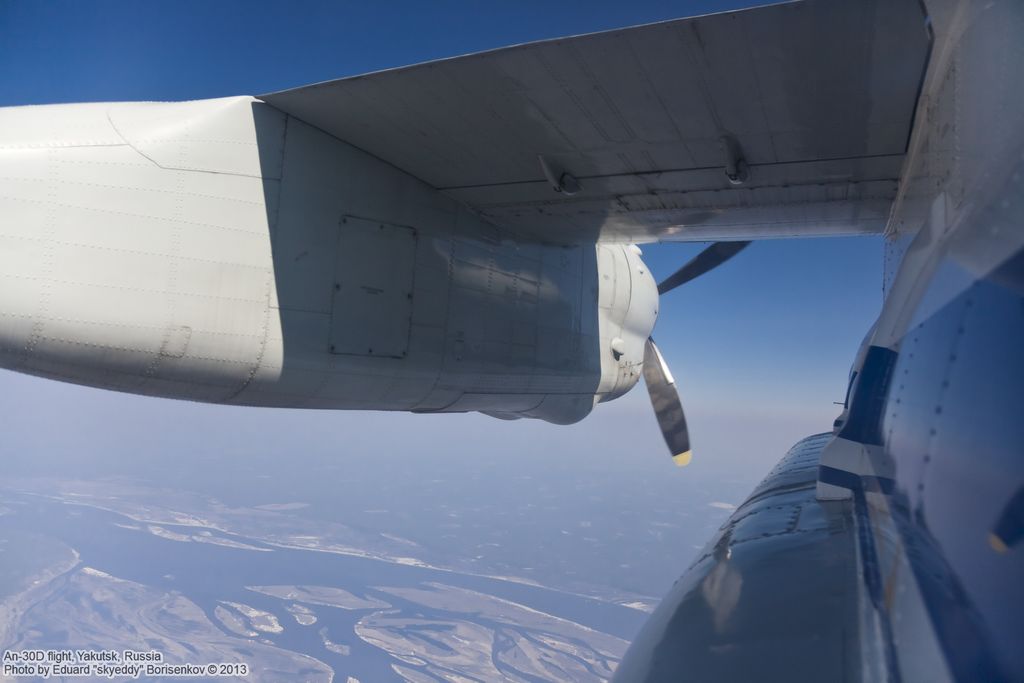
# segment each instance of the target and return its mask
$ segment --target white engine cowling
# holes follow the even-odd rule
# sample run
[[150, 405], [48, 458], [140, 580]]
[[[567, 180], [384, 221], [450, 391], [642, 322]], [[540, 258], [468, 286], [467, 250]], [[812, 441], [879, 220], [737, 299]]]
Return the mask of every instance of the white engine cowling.
[[492, 226], [426, 184], [255, 99], [242, 97], [192, 102], [65, 105], [0, 109], [0, 212], [0, 365], [9, 369], [114, 390], [217, 403], [339, 409], [410, 410], [420, 412], [480, 411], [500, 417], [534, 417], [558, 423], [579, 421], [599, 401], [619, 396], [637, 383], [645, 342], [657, 315], [657, 290], [636, 248], [628, 245], [540, 245]]

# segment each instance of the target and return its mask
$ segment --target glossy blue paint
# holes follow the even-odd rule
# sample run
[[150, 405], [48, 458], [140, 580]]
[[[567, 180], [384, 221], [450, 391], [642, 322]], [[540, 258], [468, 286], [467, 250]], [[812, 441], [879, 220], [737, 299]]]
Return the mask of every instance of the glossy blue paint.
[[[1020, 394], [1024, 381], [1024, 255], [1021, 250], [992, 273], [972, 283], [940, 309], [915, 325], [902, 342], [883, 421], [885, 447], [875, 452], [876, 469], [893, 468], [895, 485], [888, 512], [899, 532], [937, 634], [954, 675], [959, 679], [1024, 680], [1024, 653], [1019, 646], [1024, 627], [1024, 557], [1011, 547], [1021, 533], [1021, 492], [1024, 481], [1024, 423], [1019, 416]], [[959, 283], [969, 275], [951, 261], [939, 267], [925, 297], [948, 288], [949, 280]]]
[[858, 625], [858, 542], [851, 501], [817, 501], [815, 495], [819, 456], [832, 434], [819, 434], [798, 442], [725, 524], [666, 597], [636, 639], [616, 672], [615, 681], [750, 681], [754, 671], [758, 681], [856, 680], [862, 676]]

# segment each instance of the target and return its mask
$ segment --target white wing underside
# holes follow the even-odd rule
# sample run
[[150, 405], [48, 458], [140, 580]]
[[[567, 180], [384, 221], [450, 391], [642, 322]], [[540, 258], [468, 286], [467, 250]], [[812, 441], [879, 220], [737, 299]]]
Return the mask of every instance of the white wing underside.
[[[731, 240], [882, 232], [897, 188], [930, 43], [924, 20], [917, 2], [809, 0], [523, 45], [338, 80], [261, 96], [266, 102], [388, 162], [436, 188], [500, 226], [539, 240], [568, 243], [584, 241]], [[728, 153], [725, 137], [750, 168], [745, 183], [734, 186], [725, 175]], [[570, 197], [554, 190], [539, 161], [541, 155], [557, 176], [568, 172], [582, 188]]]

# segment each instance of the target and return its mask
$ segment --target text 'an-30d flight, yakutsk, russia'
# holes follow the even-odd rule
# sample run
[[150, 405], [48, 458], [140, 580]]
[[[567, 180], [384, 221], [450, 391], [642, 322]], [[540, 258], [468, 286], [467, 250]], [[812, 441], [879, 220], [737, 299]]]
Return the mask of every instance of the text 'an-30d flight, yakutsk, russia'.
[[[665, 598], [622, 661], [615, 680], [1024, 680], [1024, 428], [1021, 420], [1024, 350], [1024, 6], [1012, 0], [807, 0], [523, 45], [261, 95], [184, 102], [59, 105], [0, 108], [0, 367], [44, 377], [144, 395], [251, 406], [483, 413], [569, 424], [630, 390], [643, 376], [670, 453], [679, 465], [696, 456], [670, 369], [651, 337], [661, 296], [714, 268], [759, 239], [883, 233], [886, 243], [884, 307], [853, 362], [845, 406], [831, 430], [799, 442], [740, 507]], [[651, 277], [637, 244], [671, 240], [714, 242], [660, 285]]]

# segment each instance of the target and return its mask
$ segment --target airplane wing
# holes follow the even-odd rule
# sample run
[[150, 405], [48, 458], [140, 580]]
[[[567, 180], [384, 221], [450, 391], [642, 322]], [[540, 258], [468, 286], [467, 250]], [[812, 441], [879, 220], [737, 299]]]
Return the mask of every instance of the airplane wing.
[[882, 232], [896, 192], [930, 44], [919, 2], [808, 0], [522, 45], [327, 82], [260, 96], [264, 101], [390, 163], [451, 196], [495, 224], [544, 241], [568, 243], [586, 241], [727, 240]]

